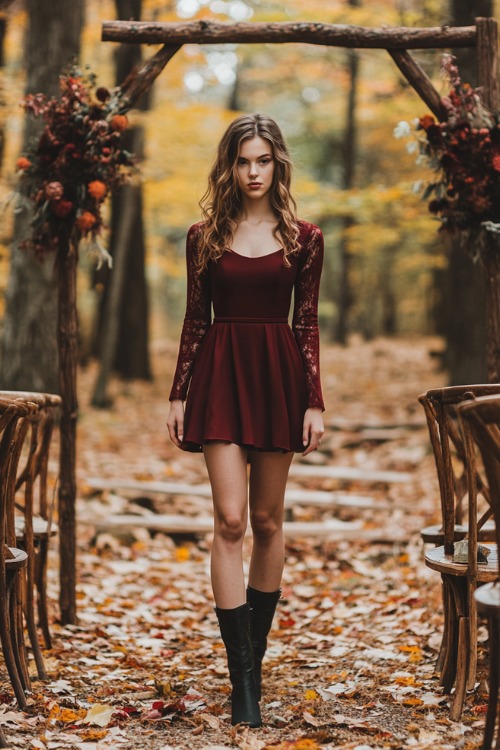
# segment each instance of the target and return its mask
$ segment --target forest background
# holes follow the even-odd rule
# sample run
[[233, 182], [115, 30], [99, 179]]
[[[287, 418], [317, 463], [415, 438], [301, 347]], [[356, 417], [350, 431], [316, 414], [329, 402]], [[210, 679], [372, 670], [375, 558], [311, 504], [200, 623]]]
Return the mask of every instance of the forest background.
[[[368, 339], [380, 335], [443, 334], [448, 341], [448, 364], [454, 382], [481, 380], [483, 362], [475, 349], [472, 372], [459, 372], [464, 364], [462, 318], [482, 333], [474, 338], [480, 348], [484, 340], [484, 312], [481, 304], [481, 271], [461, 252], [460, 264], [467, 288], [475, 287], [473, 300], [463, 299], [454, 268], [453, 243], [444, 241], [421, 196], [422, 185], [433, 176], [411, 147], [392, 135], [399, 120], [413, 121], [428, 111], [384, 50], [349, 50], [311, 45], [186, 45], [182, 48], [155, 83], [149, 100], [131, 113], [131, 144], [142, 158], [135, 187], [140, 215], [131, 234], [132, 254], [143, 244], [145, 274], [130, 269], [119, 306], [105, 309], [111, 279], [119, 270], [96, 274], [94, 258], [82, 251], [78, 292], [81, 360], [106, 355], [106, 316], [115, 318], [119, 330], [111, 366], [126, 377], [150, 377], [149, 343], [177, 337], [184, 311], [185, 291], [184, 241], [187, 228], [201, 217], [198, 202], [204, 192], [217, 141], [229, 122], [241, 112], [264, 112], [279, 120], [295, 162], [294, 192], [301, 216], [322, 226], [327, 247], [320, 305], [320, 325], [324, 338], [345, 343], [357, 332]], [[117, 55], [118, 45], [101, 42], [101, 21], [140, 15], [141, 20], [176, 21], [209, 18], [224, 21], [311, 21], [379, 26], [435, 26], [473, 22], [474, 15], [495, 15], [495, 1], [440, 0], [286, 0], [150, 0], [136, 1], [86, 0], [79, 32], [81, 69], [88, 65], [101, 86], [112, 88], [139, 54], [139, 46]], [[2, 135], [0, 195], [7, 200], [16, 186], [16, 160], [27, 143], [24, 112], [18, 103], [29, 86], [29, 44], [43, 37], [52, 15], [43, 13], [44, 2], [3, 2], [0, 125]], [[6, 316], [19, 321], [33, 294], [13, 294], [11, 248], [17, 243], [13, 201], [4, 211], [0, 239], [0, 322], [3, 326], [1, 371], [4, 387], [37, 387], [32, 374], [24, 384], [19, 373], [30, 371], [20, 358], [17, 373], [8, 373], [7, 363], [14, 360]], [[444, 96], [449, 88], [440, 75], [442, 50], [415, 51], [415, 57]], [[114, 252], [124, 205], [116, 199], [113, 212], [108, 205], [103, 243]], [[454, 361], [452, 319], [459, 330], [460, 366]], [[474, 83], [473, 65], [462, 56], [464, 79]], [[81, 13], [81, 1], [65, 4], [64, 15]], [[54, 369], [42, 384], [49, 390]], [[141, 352], [130, 345], [130, 339], [141, 342]], [[144, 58], [157, 49], [143, 46]], [[143, 320], [142, 329], [132, 327], [135, 319]], [[43, 367], [50, 370], [51, 356]], [[10, 294], [10, 310], [4, 302]]]

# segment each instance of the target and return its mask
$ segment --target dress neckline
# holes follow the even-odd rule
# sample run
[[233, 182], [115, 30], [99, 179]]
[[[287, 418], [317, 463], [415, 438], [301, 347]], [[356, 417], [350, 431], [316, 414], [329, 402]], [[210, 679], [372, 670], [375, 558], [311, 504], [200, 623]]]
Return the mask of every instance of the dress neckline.
[[259, 256], [247, 256], [240, 253], [231, 248], [228, 249], [230, 253], [231, 253], [240, 257], [249, 259], [253, 260], [268, 257], [273, 255], [284, 250], [281, 247], [276, 250]]

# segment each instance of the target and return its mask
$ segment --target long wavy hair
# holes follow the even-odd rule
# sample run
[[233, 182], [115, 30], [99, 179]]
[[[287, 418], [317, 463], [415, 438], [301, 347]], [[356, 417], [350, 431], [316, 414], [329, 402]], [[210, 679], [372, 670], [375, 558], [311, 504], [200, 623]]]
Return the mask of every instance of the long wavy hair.
[[273, 181], [270, 190], [270, 204], [276, 216], [277, 223], [273, 230], [273, 235], [283, 247], [283, 261], [285, 265], [291, 266], [287, 256], [299, 250], [299, 228], [296, 215], [296, 204], [290, 191], [292, 164], [281, 130], [274, 120], [268, 116], [260, 114], [242, 115], [229, 125], [219, 144], [216, 158], [208, 178], [208, 187], [200, 202], [204, 221], [199, 243], [198, 270], [202, 273], [210, 260], [217, 260], [232, 245], [234, 224], [239, 218], [242, 207], [242, 198], [237, 177], [237, 164], [241, 146], [244, 141], [256, 137], [261, 137], [270, 143], [274, 160], [274, 168]]

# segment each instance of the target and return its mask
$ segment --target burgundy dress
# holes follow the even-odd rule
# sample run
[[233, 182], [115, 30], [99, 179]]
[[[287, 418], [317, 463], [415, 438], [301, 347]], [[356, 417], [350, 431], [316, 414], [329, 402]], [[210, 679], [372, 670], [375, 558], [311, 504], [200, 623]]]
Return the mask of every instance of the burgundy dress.
[[[188, 451], [201, 451], [204, 442], [220, 440], [259, 450], [303, 451], [302, 436], [304, 411], [309, 407], [324, 408], [320, 383], [317, 305], [323, 254], [323, 237], [320, 228], [300, 220], [300, 251], [289, 255], [290, 267], [284, 265], [282, 249], [254, 258], [227, 250], [200, 275], [196, 271], [197, 249], [202, 223], [194, 224], [188, 232], [186, 249], [188, 286], [186, 313], [182, 331], [177, 365], [169, 398], [186, 400], [183, 443], [181, 447]], [[294, 296], [292, 328], [287, 324], [293, 290]], [[215, 316], [211, 322], [211, 305]]]

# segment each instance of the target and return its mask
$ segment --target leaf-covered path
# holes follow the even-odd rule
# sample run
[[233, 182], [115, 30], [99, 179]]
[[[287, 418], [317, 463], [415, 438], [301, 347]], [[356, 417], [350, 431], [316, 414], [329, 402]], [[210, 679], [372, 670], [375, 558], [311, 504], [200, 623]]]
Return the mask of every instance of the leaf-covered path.
[[[336, 518], [359, 521], [373, 541], [289, 538], [282, 599], [264, 666], [263, 729], [231, 728], [228, 718], [228, 686], [224, 653], [219, 640], [208, 576], [210, 537], [171, 537], [141, 529], [112, 533], [98, 526], [100, 517], [116, 512], [208, 514], [207, 501], [194, 496], [166, 498], [159, 495], [137, 498], [137, 493], [95, 492], [85, 482], [91, 477], [206, 483], [202, 456], [179, 453], [166, 439], [167, 391], [176, 345], [169, 344], [157, 351], [155, 383], [115, 384], [115, 403], [112, 412], [92, 410], [88, 401], [95, 372], [89, 369], [80, 375], [81, 413], [79, 432], [79, 625], [69, 628], [53, 622], [54, 649], [45, 656], [51, 682], [34, 682], [28, 712], [16, 709], [6, 680], [2, 687], [0, 719], [13, 748], [148, 749], [237, 747], [256, 750], [270, 746], [283, 750], [398, 748], [471, 750], [480, 744], [486, 698], [482, 644], [477, 689], [468, 696], [461, 722], [449, 722], [448, 696], [442, 695], [434, 669], [441, 625], [440, 580], [423, 565], [419, 528], [435, 518], [437, 485], [425, 427], [417, 397], [422, 390], [444, 382], [429, 353], [440, 342], [421, 340], [354, 342], [347, 349], [323, 346], [323, 377], [327, 399], [329, 431], [316, 458], [333, 465], [409, 472], [408, 483], [368, 483], [294, 477], [289, 487], [343, 491], [372, 497], [373, 507], [362, 509], [343, 506], [335, 511]], [[293, 509], [296, 520], [327, 520], [332, 510], [304, 506]], [[51, 593], [57, 599], [56, 552], [52, 553]]]

